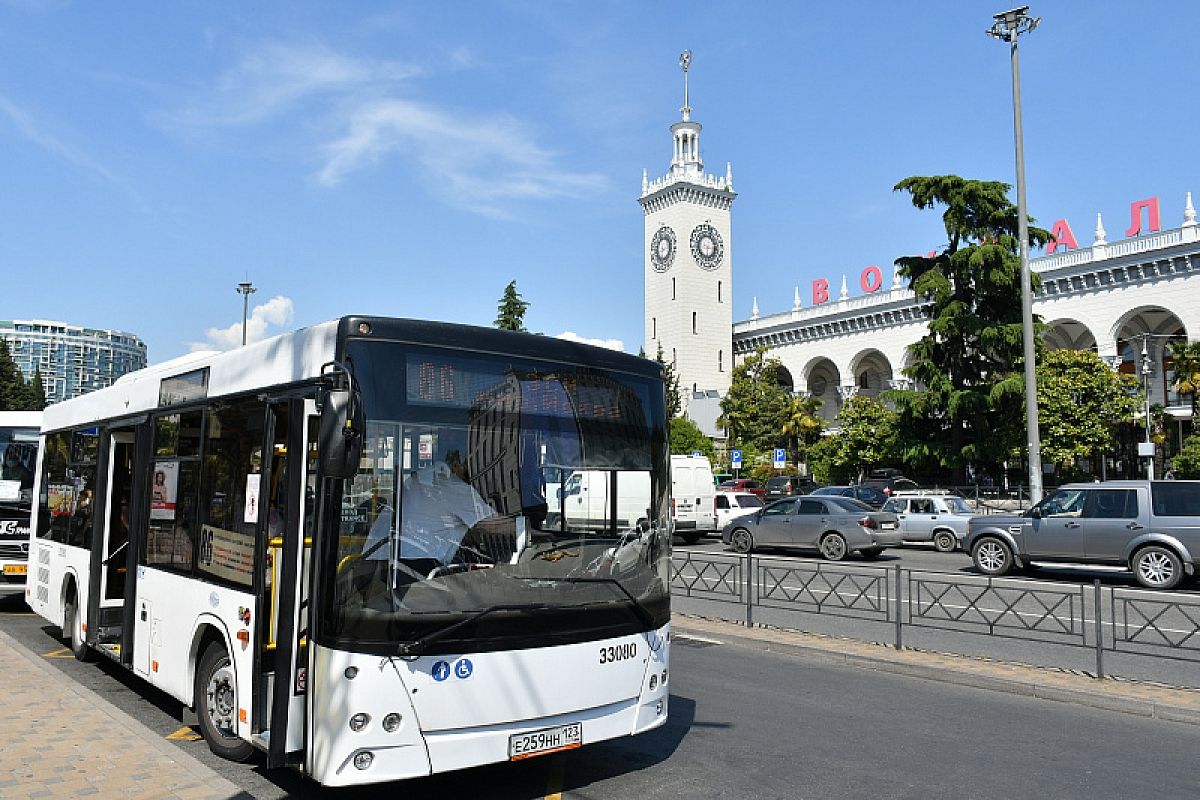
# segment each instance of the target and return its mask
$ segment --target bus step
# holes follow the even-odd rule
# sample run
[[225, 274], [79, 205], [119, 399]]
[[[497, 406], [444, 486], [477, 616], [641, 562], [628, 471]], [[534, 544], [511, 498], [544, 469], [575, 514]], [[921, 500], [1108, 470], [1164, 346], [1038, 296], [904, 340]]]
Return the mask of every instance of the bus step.
[[109, 657], [119, 661], [121, 653], [121, 645], [118, 643], [113, 643], [99, 642], [96, 647], [97, 652], [101, 653]]

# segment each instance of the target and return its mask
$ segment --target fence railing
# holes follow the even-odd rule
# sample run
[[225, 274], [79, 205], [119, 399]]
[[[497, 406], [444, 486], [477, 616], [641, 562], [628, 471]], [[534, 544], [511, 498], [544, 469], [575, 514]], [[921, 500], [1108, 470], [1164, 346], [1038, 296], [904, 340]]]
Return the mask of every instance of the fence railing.
[[1099, 580], [1083, 585], [933, 572], [902, 567], [864, 566], [766, 556], [679, 550], [673, 556], [672, 589], [676, 595], [740, 607], [735, 617], [752, 627], [756, 611], [768, 609], [845, 618], [892, 625], [894, 647], [902, 648], [906, 629], [931, 629], [1089, 649], [1094, 650], [1096, 677], [1105, 676], [1105, 652], [1200, 662], [1200, 596], [1102, 586]]

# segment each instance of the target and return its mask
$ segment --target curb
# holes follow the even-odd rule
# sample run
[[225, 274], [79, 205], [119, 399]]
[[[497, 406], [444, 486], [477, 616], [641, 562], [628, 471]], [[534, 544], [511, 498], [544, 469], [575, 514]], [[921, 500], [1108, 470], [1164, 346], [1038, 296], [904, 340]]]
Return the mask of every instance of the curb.
[[[674, 613], [671, 630], [684, 636], [719, 637], [723, 642], [760, 651], [792, 655], [820, 663], [874, 670], [968, 687], [1072, 704], [1191, 725], [1200, 725], [1200, 692], [1126, 684], [1108, 679], [1102, 681], [1065, 674], [1052, 677], [1037, 667], [1012, 664], [1004, 664], [1002, 670], [1017, 676], [993, 674], [1000, 669], [987, 663], [976, 663], [964, 657], [915, 651], [899, 651], [865, 643], [847, 643], [846, 647], [878, 649], [880, 653], [849, 652], [837, 642], [786, 629], [760, 628], [745, 629], [743, 625]], [[1095, 687], [1083, 686], [1080, 681], [1090, 681]]]
[[0, 630], [0, 647], [7, 647], [29, 663], [34, 685], [38, 685], [51, 692], [71, 693], [80, 698], [112, 720], [114, 724], [135, 735], [144, 746], [157, 752], [175, 763], [214, 792], [224, 793], [228, 798], [250, 798], [249, 794], [223, 777], [213, 769], [175, 745], [170, 744], [142, 723], [122, 711], [98, 694], [74, 681], [21, 644], [4, 631]]

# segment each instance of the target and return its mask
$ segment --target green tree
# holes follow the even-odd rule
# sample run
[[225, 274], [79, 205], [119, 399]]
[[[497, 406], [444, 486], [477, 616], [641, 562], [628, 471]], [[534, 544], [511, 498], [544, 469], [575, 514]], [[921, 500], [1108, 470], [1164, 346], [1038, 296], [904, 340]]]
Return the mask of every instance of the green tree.
[[899, 455], [897, 430], [899, 415], [875, 398], [861, 395], [851, 398], [843, 405], [836, 417], [839, 432], [824, 439], [819, 454], [827, 463], [823, 468], [827, 475], [845, 479], [854, 478], [868, 473], [872, 468], [895, 463]]
[[765, 347], [761, 347], [732, 370], [730, 389], [720, 403], [722, 413], [717, 423], [727, 430], [732, 447], [744, 449], [750, 447], [762, 453], [780, 445], [791, 395], [782, 382], [782, 365], [778, 358], [767, 357]]
[[685, 417], [675, 417], [670, 420], [670, 453], [675, 454], [690, 454], [696, 451], [700, 452], [711, 460], [716, 456], [712, 442], [699, 428], [695, 423]]
[[1200, 391], [1200, 340], [1193, 342], [1172, 342], [1169, 347], [1169, 356], [1172, 362], [1174, 377], [1171, 389], [1182, 394], [1190, 395], [1193, 419], [1197, 419], [1198, 400], [1197, 396]]
[[[950, 175], [906, 178], [894, 190], [908, 193], [918, 209], [944, 208], [942, 219], [949, 242], [932, 256], [902, 257], [895, 262], [922, 303], [928, 318], [928, 333], [908, 348], [913, 363], [903, 371], [919, 385], [915, 390], [889, 392], [900, 415], [905, 460], [921, 469], [934, 465], [958, 471], [963, 479], [969, 463], [995, 472], [1024, 441], [1024, 425], [1021, 288], [1017, 209], [1006, 197], [1010, 187], [1002, 182], [970, 180]], [[1049, 239], [1048, 231], [1030, 226], [1030, 243], [1041, 244]]]
[[27, 408], [25, 410], [36, 411], [40, 411], [45, 409], [47, 402], [43, 380], [39, 368], [35, 368], [34, 376], [29, 383]]
[[655, 360], [663, 367], [666, 398], [666, 408], [668, 419], [673, 419], [682, 416], [682, 399], [679, 386], [679, 378], [674, 364], [665, 362], [662, 345], [660, 341]]
[[1132, 418], [1140, 404], [1137, 378], [1114, 372], [1094, 352], [1060, 349], [1045, 352], [1037, 367], [1039, 428], [1043, 457], [1060, 468], [1070, 470], [1078, 459], [1097, 456], [1117, 447], [1117, 425]]
[[527, 330], [523, 322], [529, 303], [523, 300], [516, 288], [516, 281], [512, 280], [506, 287], [498, 307], [498, 315], [494, 323], [495, 327], [504, 330], [525, 332]]
[[25, 380], [20, 370], [13, 359], [6, 339], [0, 337], [0, 410], [26, 410], [25, 406], [28, 401]]
[[825, 421], [817, 414], [823, 402], [809, 396], [792, 396], [786, 409], [786, 418], [780, 430], [787, 442], [790, 454], [796, 464], [806, 462], [809, 448], [820, 440]]
[[1200, 434], [1193, 434], [1184, 441], [1180, 450], [1173, 458], [1171, 464], [1173, 476], [1177, 479], [1200, 479]]

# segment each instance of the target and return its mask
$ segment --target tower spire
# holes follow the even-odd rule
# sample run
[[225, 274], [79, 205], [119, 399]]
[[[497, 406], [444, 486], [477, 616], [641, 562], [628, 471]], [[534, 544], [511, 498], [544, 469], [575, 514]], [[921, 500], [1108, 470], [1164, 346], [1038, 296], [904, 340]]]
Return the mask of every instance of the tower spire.
[[684, 123], [690, 120], [691, 109], [689, 103], [688, 80], [688, 73], [692, 58], [692, 51], [686, 50], [680, 55], [679, 62], [684, 78], [684, 96], [683, 107], [680, 109]]

